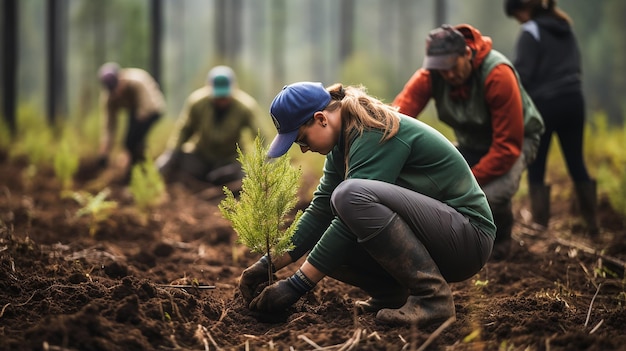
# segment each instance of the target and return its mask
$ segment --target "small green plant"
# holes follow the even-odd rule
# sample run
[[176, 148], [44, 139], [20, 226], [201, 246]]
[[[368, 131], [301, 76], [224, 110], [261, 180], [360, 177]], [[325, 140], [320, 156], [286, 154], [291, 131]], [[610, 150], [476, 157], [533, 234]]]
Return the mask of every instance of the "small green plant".
[[53, 157], [54, 149], [50, 147], [53, 141], [53, 133], [37, 111], [30, 105], [19, 106], [18, 115], [18, 129], [14, 144], [11, 148], [10, 153], [11, 158], [25, 156], [30, 164], [40, 169], [44, 165], [49, 165]]
[[[230, 189], [224, 187], [226, 198], [219, 204], [219, 208], [224, 217], [232, 222], [233, 228], [238, 233], [238, 242], [244, 244], [253, 252], [265, 253], [271, 262], [272, 255], [281, 255], [294, 247], [291, 240], [302, 212], [298, 210], [291, 225], [286, 226], [286, 217], [294, 208], [298, 199], [297, 193], [299, 186], [299, 181], [302, 173], [300, 169], [293, 168], [287, 155], [271, 160], [266, 159], [267, 149], [263, 147], [261, 139], [258, 135], [254, 142], [254, 149], [244, 155], [238, 145], [238, 160], [241, 164], [245, 175], [242, 181], [242, 189], [237, 200]], [[267, 268], [270, 284], [272, 283], [272, 275], [271, 268]]]
[[616, 128], [608, 124], [606, 115], [602, 114], [594, 115], [592, 128], [587, 128], [585, 135], [585, 145], [589, 145], [588, 149], [592, 151], [589, 155], [591, 162], [597, 170], [596, 174], [599, 192], [606, 193], [609, 201], [614, 210], [622, 215], [626, 215], [626, 174], [625, 170], [626, 162], [626, 154], [622, 151], [624, 146], [624, 141], [626, 137], [626, 124], [621, 128]]
[[79, 156], [72, 150], [68, 141], [65, 138], [60, 144], [57, 151], [54, 156], [53, 163], [56, 176], [60, 180], [63, 191], [71, 188], [73, 181], [73, 177], [78, 169], [79, 163]]
[[150, 158], [145, 161], [137, 164], [132, 168], [131, 172], [130, 191], [133, 196], [136, 205], [140, 210], [145, 211], [158, 205], [164, 200], [165, 190], [165, 183], [158, 170]]
[[475, 286], [479, 287], [483, 287], [488, 285], [489, 284], [489, 280], [476, 280], [474, 283]]
[[84, 191], [74, 192], [67, 192], [66, 196], [70, 197], [80, 204], [82, 207], [76, 212], [75, 216], [78, 218], [84, 216], [89, 216], [91, 219], [89, 230], [90, 235], [94, 236], [99, 227], [100, 223], [108, 219], [112, 213], [117, 207], [117, 202], [105, 200], [110, 194], [110, 190], [106, 187], [95, 196], [90, 193]]

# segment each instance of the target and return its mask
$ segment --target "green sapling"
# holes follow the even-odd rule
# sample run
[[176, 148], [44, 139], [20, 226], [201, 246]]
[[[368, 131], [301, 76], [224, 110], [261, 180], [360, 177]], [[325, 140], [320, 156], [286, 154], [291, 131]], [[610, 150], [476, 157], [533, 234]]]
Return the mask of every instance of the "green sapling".
[[78, 210], [75, 215], [76, 217], [89, 216], [91, 220], [89, 231], [90, 235], [93, 237], [98, 229], [99, 224], [107, 219], [117, 207], [117, 202], [108, 200], [105, 199], [110, 195], [110, 190], [107, 187], [94, 196], [90, 193], [84, 191], [74, 192], [66, 192], [67, 196], [71, 197], [83, 207]]
[[[241, 164], [245, 175], [242, 181], [242, 188], [237, 200], [231, 190], [224, 186], [225, 199], [219, 204], [219, 208], [224, 217], [232, 222], [233, 229], [238, 233], [238, 242], [244, 244], [253, 252], [265, 253], [271, 263], [271, 255], [281, 255], [293, 248], [291, 239], [297, 227], [297, 223], [303, 211], [297, 211], [292, 223], [287, 227], [287, 216], [294, 208], [298, 200], [297, 195], [302, 171], [291, 166], [288, 154], [272, 160], [267, 159], [267, 149], [263, 147], [260, 137], [258, 135], [254, 142], [254, 149], [244, 155], [238, 144], [237, 149], [239, 155], [238, 160]], [[269, 283], [272, 283], [271, 264], [268, 268]]]
[[154, 207], [159, 205], [164, 199], [166, 189], [164, 181], [158, 170], [151, 159], [146, 159], [146, 160], [133, 166], [131, 172], [130, 191], [133, 196], [135, 203], [140, 210], [145, 212]]
[[73, 177], [79, 166], [79, 156], [74, 152], [72, 152], [70, 144], [64, 139], [60, 144], [58, 149], [54, 156], [53, 163], [56, 176], [61, 181], [62, 190], [66, 190], [71, 188], [73, 181]]

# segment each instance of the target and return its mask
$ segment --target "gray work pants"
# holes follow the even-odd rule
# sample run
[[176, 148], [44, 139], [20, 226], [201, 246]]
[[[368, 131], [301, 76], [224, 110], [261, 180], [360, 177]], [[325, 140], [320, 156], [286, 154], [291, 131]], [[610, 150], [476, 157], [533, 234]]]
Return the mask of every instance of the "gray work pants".
[[453, 208], [437, 200], [408, 189], [381, 181], [361, 179], [350, 179], [343, 182], [336, 188], [331, 197], [331, 203], [336, 214], [353, 233], [360, 233], [359, 237], [373, 236], [386, 227], [396, 212], [409, 225], [415, 235], [425, 246], [446, 280], [450, 282], [462, 281], [476, 274], [488, 260], [493, 244], [493, 238], [472, 225], [467, 218]]
[[510, 170], [505, 174], [495, 179], [482, 187], [492, 210], [496, 214], [500, 208], [504, 210], [511, 207], [511, 200], [519, 188], [522, 173], [534, 159], [537, 152], [539, 141], [526, 138], [524, 142], [521, 155]]

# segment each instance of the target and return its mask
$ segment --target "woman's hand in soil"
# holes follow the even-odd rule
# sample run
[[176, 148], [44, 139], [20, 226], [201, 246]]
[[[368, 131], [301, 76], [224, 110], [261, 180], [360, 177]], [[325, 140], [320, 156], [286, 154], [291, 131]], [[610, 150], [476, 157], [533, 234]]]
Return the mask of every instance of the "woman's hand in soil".
[[[269, 264], [267, 257], [263, 256], [261, 259], [243, 271], [240, 279], [239, 288], [244, 299], [249, 303], [258, 295], [259, 286], [266, 284], [269, 282], [268, 268]], [[272, 265], [272, 273], [276, 272]]]
[[291, 280], [292, 278], [281, 280], [265, 288], [260, 295], [253, 299], [249, 306], [250, 310], [256, 310], [264, 312], [282, 312], [297, 301], [303, 294], [303, 293], [298, 290]]

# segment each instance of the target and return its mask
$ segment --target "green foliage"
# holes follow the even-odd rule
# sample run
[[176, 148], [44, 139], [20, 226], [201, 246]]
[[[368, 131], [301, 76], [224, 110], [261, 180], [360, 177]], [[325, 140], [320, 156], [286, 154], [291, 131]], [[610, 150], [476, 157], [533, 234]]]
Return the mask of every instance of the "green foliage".
[[15, 148], [11, 156], [18, 156], [16, 155], [26, 156], [31, 164], [38, 166], [49, 164], [53, 156], [53, 149], [49, 147], [52, 143], [52, 136], [50, 130], [43, 129], [41, 130], [35, 130], [31, 133], [27, 133], [18, 143]]
[[291, 238], [296, 230], [298, 221], [302, 213], [298, 210], [291, 225], [286, 228], [286, 217], [295, 206], [298, 199], [297, 193], [302, 170], [293, 168], [287, 155], [271, 160], [266, 159], [267, 149], [263, 147], [261, 138], [257, 136], [254, 143], [254, 149], [244, 155], [238, 145], [239, 160], [245, 173], [242, 183], [242, 190], [237, 200], [232, 191], [224, 187], [226, 198], [219, 204], [219, 208], [224, 217], [232, 222], [233, 228], [238, 234], [238, 241], [246, 246], [253, 252], [265, 253], [269, 255], [280, 255], [292, 248]]
[[[621, 176], [617, 176], [610, 168], [603, 164], [598, 170], [597, 178], [598, 184], [601, 184], [603, 189], [605, 189], [611, 206], [616, 212], [626, 216], [626, 171], [621, 171]], [[625, 161], [622, 166], [626, 170], [626, 162]]]
[[72, 187], [73, 181], [73, 177], [79, 166], [79, 157], [74, 150], [67, 139], [63, 139], [60, 144], [54, 156], [53, 164], [56, 176], [61, 182], [62, 189], [66, 190]]
[[479, 287], [483, 287], [488, 285], [489, 281], [488, 278], [487, 280], [476, 280], [474, 283], [475, 286]]
[[73, 123], [74, 134], [80, 141], [80, 151], [84, 154], [92, 154], [97, 152], [99, 147], [102, 123], [99, 116], [100, 110], [94, 109], [79, 118], [74, 118]]
[[597, 169], [596, 177], [599, 189], [604, 193], [606, 193], [613, 209], [618, 213], [626, 216], [626, 154], [624, 151], [626, 136], [626, 124], [619, 128], [609, 125], [607, 116], [603, 114], [594, 115], [594, 122], [591, 128], [586, 128], [585, 141], [585, 145], [587, 153], [586, 157], [589, 161], [590, 169]]
[[147, 137], [147, 144], [146, 157], [148, 158], [155, 159], [165, 151], [167, 144], [167, 140], [171, 137], [172, 131], [174, 131], [176, 127], [175, 125], [176, 121], [174, 119], [166, 118], [160, 118], [155, 124], [151, 130]]
[[13, 158], [23, 156], [27, 157], [30, 163], [37, 167], [48, 164], [53, 160], [54, 149], [50, 147], [53, 141], [52, 132], [46, 122], [36, 110], [32, 104], [21, 104], [18, 109], [17, 134], [14, 144], [11, 148], [10, 157]]
[[137, 164], [132, 168], [131, 172], [130, 191], [133, 196], [135, 203], [140, 210], [145, 211], [153, 207], [158, 205], [163, 201], [165, 193], [165, 184], [163, 179], [151, 159], [147, 159], [146, 161]]
[[[384, 93], [391, 91], [389, 77], [392, 77], [392, 68], [388, 63], [381, 59], [373, 59], [372, 56], [364, 52], [356, 52], [349, 57], [343, 65], [340, 80], [344, 85], [362, 85], [368, 88], [368, 93], [379, 98], [389, 104], [394, 97]], [[363, 72], [370, 72], [366, 75], [363, 75]]]
[[8, 150], [10, 145], [11, 139], [11, 135], [9, 127], [5, 122], [3, 117], [1, 120], [0, 118], [0, 150]]
[[94, 196], [90, 193], [84, 191], [63, 193], [65, 196], [73, 199], [82, 206], [75, 214], [76, 217], [89, 216], [91, 220], [90, 225], [89, 232], [91, 236], [94, 236], [99, 227], [100, 223], [106, 221], [117, 207], [117, 202], [113, 201], [107, 201], [106, 199], [110, 194], [110, 190], [107, 187]]

